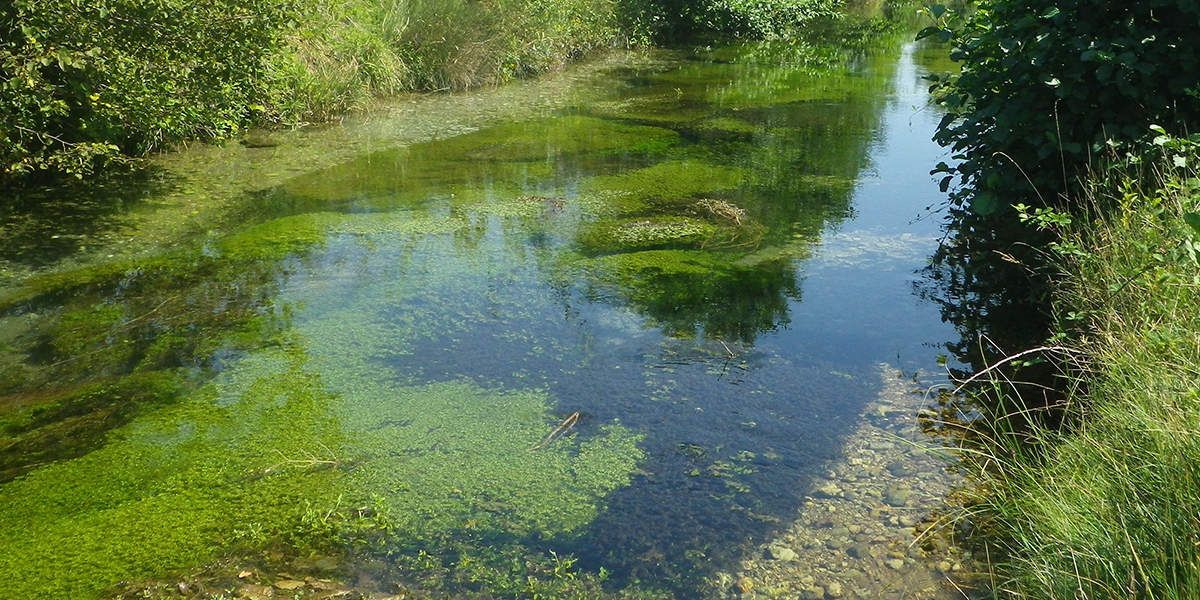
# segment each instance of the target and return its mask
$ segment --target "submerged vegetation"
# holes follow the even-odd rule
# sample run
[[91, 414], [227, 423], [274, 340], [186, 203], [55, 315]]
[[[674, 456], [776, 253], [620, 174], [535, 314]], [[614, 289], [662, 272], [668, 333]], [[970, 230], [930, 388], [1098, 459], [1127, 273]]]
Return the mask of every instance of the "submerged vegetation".
[[[743, 347], [786, 324], [801, 286], [794, 265], [827, 226], [844, 219], [891, 80], [895, 47], [877, 54], [778, 41], [755, 47], [752, 58], [702, 51], [684, 80], [660, 65], [611, 77], [629, 102], [606, 102], [362, 157], [242, 198], [247, 220], [141, 256], [47, 267], [37, 275], [7, 284], [0, 297], [0, 569], [13, 597], [180, 597], [195, 570], [221, 572], [212, 594], [229, 594], [244, 583], [233, 563], [246, 557], [299, 575], [322, 557], [357, 565], [386, 562], [386, 582], [425, 596], [597, 598], [667, 597], [725, 580], [714, 574], [794, 508], [794, 464], [770, 447], [786, 425], [772, 400], [746, 404], [730, 427], [738, 441], [687, 440], [702, 452], [683, 460], [674, 437], [648, 442], [664, 419], [681, 418], [702, 437], [713, 431], [699, 402], [732, 405], [720, 378], [744, 364]], [[581, 4], [566, 12], [527, 3], [396, 2], [375, 6], [331, 5], [274, 30], [278, 53], [239, 54], [263, 69], [267, 100], [307, 84], [328, 110], [344, 110], [370, 93], [486, 83], [546, 68], [620, 36], [603, 21], [627, 4]], [[179, 130], [126, 128], [129, 138], [102, 151], [137, 153], [192, 136], [233, 134], [249, 119], [314, 119], [316, 104], [301, 96], [298, 104], [254, 103], [239, 117], [198, 128], [188, 110], [161, 117]], [[681, 363], [622, 381], [621, 395], [558, 383], [610, 358], [595, 349], [650, 341], [627, 357], [653, 371], [653, 343], [667, 345]], [[60, 170], [51, 156], [76, 147], [95, 115], [67, 99], [42, 115], [78, 128], [79, 137], [10, 148], [18, 171], [54, 170], [86, 176], [88, 163]], [[612, 504], [639, 494], [693, 501], [739, 533], [731, 542], [682, 501], [664, 522], [597, 525]], [[94, 33], [102, 56], [123, 56], [121, 77], [140, 77], [142, 63], [119, 52], [153, 50], [116, 25]], [[64, 27], [65, 3], [18, 2], [16, 11], [47, 11], [8, 50], [43, 39], [39, 23]], [[88, 80], [55, 79], [66, 66], [28, 57], [46, 91], [90, 94]], [[185, 98], [188, 71], [164, 62], [159, 91]], [[214, 27], [231, 10], [252, 24], [254, 16], [219, 3], [191, 15]], [[838, 372], [831, 396], [857, 398], [868, 384]], [[776, 79], [763, 90], [755, 73], [735, 75], [742, 60]], [[632, 482], [652, 476], [671, 483], [631, 492]], [[118, 24], [131, 5], [97, 7]], [[828, 376], [820, 366], [805, 365], [808, 387]], [[797, 134], [800, 117], [833, 125]], [[634, 552], [613, 552], [615, 538], [638, 540]], [[398, 36], [382, 45], [371, 38], [381, 27]], [[652, 458], [666, 465], [658, 474], [638, 470]], [[592, 563], [578, 569], [572, 552], [591, 553]], [[642, 402], [637, 411], [615, 412], [617, 402]], [[350, 63], [362, 79], [342, 89]], [[344, 56], [331, 40], [359, 49]]]

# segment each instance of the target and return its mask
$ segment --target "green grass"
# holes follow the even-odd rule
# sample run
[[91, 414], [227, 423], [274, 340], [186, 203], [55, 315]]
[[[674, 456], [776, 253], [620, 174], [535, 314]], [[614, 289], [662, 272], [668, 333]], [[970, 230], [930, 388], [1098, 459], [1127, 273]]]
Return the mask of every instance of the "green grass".
[[1134, 598], [1179, 599], [1200, 597], [1200, 268], [1188, 244], [1195, 234], [1184, 222], [1184, 214], [1198, 210], [1197, 183], [1172, 165], [1139, 177], [1126, 173], [1107, 183], [1092, 183], [1087, 200], [1095, 208], [1091, 221], [1076, 216], [1057, 246], [1067, 258], [1057, 301], [1063, 312], [1058, 322], [1070, 335], [1078, 369], [1069, 377], [1066, 428], [1005, 429], [1002, 421], [981, 453], [968, 452], [966, 462], [979, 484], [964, 504], [987, 542], [976, 556], [990, 561], [991, 585], [997, 596], [1023, 598]]
[[462, 89], [502, 83], [518, 77], [554, 70], [598, 48], [609, 47], [622, 42], [616, 3], [605, 0], [352, 0], [348, 2], [314, 0], [305, 20], [288, 36], [285, 50], [275, 61], [276, 88], [272, 104], [272, 117], [283, 122], [321, 121], [365, 106], [371, 98], [405, 91]]

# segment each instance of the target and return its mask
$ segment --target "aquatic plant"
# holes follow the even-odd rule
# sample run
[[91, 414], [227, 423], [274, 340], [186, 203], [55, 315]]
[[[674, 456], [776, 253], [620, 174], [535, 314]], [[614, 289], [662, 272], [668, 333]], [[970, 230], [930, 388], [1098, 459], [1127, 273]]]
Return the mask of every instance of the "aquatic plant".
[[660, 216], [629, 219], [602, 221], [583, 227], [576, 239], [584, 251], [591, 253], [605, 253], [666, 247], [680, 247], [695, 246], [714, 234], [718, 228], [712, 224], [692, 218], [677, 216]]

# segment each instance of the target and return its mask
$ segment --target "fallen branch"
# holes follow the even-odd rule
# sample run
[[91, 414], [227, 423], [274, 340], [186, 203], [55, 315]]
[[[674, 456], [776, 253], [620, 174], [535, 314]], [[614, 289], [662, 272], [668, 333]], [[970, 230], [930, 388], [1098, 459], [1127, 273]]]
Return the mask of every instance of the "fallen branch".
[[527, 449], [527, 451], [532, 451], [540, 449], [546, 446], [567, 433], [576, 423], [579, 417], [579, 412], [574, 412], [566, 419], [554, 430], [549, 434], [539, 443]]

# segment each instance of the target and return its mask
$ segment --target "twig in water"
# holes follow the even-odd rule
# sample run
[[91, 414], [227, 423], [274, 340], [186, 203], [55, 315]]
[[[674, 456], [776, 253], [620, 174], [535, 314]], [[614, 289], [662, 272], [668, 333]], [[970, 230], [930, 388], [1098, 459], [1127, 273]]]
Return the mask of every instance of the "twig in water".
[[323, 443], [319, 442], [317, 444], [326, 451], [331, 458], [327, 459], [320, 458], [314, 454], [305, 450], [300, 451], [307, 456], [302, 459], [296, 459], [288, 458], [283, 452], [278, 449], [272, 449], [284, 460], [269, 467], [263, 471], [263, 475], [268, 475], [276, 471], [281, 467], [285, 465], [305, 467], [335, 467], [344, 464], [341, 460], [337, 458], [336, 454]]
[[717, 339], [718, 342], [724, 347], [728, 354], [730, 358], [735, 358], [736, 355], [723, 340]]
[[579, 412], [574, 412], [566, 419], [554, 430], [549, 434], [539, 443], [527, 449], [527, 451], [532, 451], [540, 449], [546, 446], [563, 435], [575, 425], [579, 417]]

